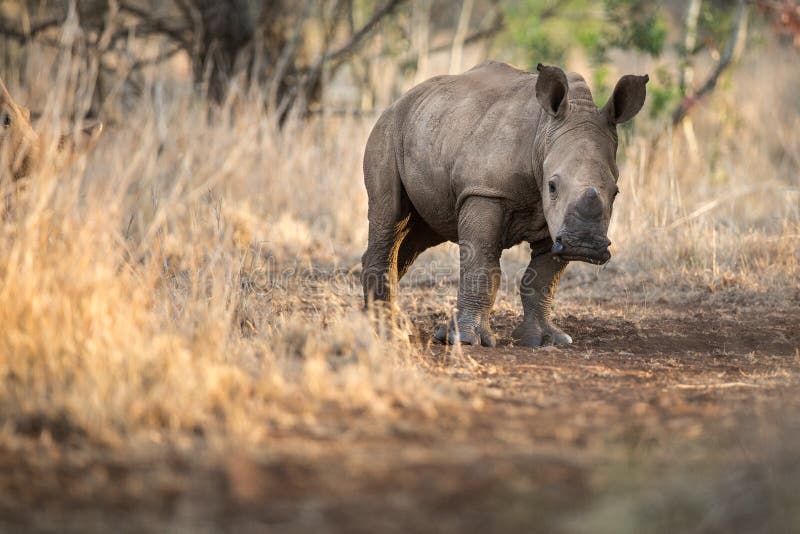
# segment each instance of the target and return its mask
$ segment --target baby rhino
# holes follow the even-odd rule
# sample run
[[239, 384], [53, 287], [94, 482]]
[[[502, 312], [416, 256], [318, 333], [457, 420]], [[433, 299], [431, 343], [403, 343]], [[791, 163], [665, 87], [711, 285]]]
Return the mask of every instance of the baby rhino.
[[517, 344], [529, 346], [570, 343], [572, 338], [551, 322], [552, 299], [559, 279], [569, 260], [603, 264], [610, 259], [607, 231], [618, 186], [616, 125], [632, 119], [644, 105], [648, 76], [623, 75], [605, 107], [598, 109], [582, 76], [539, 64], [538, 74], [521, 71], [505, 64], [490, 61], [460, 75], [435, 77], [411, 89], [381, 115], [369, 137], [364, 158], [364, 177], [369, 199], [369, 243], [363, 258], [362, 282], [366, 304], [391, 300], [398, 281], [422, 251], [446, 241], [457, 242], [460, 248], [460, 275], [455, 322], [441, 327], [434, 335], [440, 342], [495, 345], [488, 318], [500, 281], [500, 252], [526, 240], [531, 246], [531, 260], [519, 288], [525, 317], [511, 335]]

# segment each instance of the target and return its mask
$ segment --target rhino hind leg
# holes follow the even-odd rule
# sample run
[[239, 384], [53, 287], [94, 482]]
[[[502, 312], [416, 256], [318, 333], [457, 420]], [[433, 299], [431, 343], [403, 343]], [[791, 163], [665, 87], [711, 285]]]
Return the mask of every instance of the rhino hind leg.
[[408, 208], [387, 221], [370, 222], [370, 235], [368, 248], [362, 258], [362, 281], [366, 305], [376, 301], [392, 302], [398, 282], [406, 273], [418, 255], [431, 247], [447, 241], [429, 227], [412, 208]]
[[408, 232], [411, 215], [411, 203], [405, 191], [397, 168], [394, 154], [391, 123], [391, 116], [385, 114], [379, 119], [370, 135], [365, 151], [363, 170], [365, 184], [368, 195], [368, 247], [362, 257], [362, 273], [361, 277], [365, 306], [381, 302], [392, 302], [398, 278], [397, 267], [397, 257], [400, 245]]
[[397, 262], [398, 251], [407, 231], [408, 216], [395, 222], [370, 221], [369, 230], [369, 245], [362, 258], [362, 283], [364, 294], [365, 306], [378, 302], [392, 302], [398, 281]]
[[397, 257], [398, 281], [401, 280], [417, 257], [427, 249], [440, 244], [447, 240], [431, 229], [414, 210], [408, 224], [408, 232], [402, 240], [399, 246]]
[[545, 252], [537, 251], [535, 246], [531, 256], [531, 260], [520, 285], [520, 294], [523, 306], [524, 316], [522, 323], [513, 331], [512, 338], [517, 345], [536, 347], [547, 345], [555, 345], [568, 344], [572, 342], [571, 337], [553, 324], [551, 319], [552, 303], [560, 277], [566, 267], [566, 263], [557, 261], [549, 251]]

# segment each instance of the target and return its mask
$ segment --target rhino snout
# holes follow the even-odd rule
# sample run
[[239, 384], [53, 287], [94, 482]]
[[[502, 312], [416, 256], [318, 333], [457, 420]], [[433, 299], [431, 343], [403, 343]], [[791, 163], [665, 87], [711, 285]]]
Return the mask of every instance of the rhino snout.
[[575, 236], [568, 234], [563, 234], [555, 237], [551, 252], [557, 259], [565, 261], [582, 261], [595, 264], [604, 264], [609, 261], [611, 255], [609, 249], [611, 243], [609, 239], [602, 235]]

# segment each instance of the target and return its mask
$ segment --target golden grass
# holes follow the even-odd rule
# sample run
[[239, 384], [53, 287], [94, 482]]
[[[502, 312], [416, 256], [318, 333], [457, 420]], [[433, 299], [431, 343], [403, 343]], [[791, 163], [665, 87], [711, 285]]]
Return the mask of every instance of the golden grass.
[[[389, 411], [394, 403], [417, 403], [423, 412], [440, 393], [423, 383], [419, 362], [403, 322], [387, 327], [359, 312], [357, 294], [336, 295], [324, 287], [314, 289], [317, 299], [302, 292], [312, 290], [300, 271], [321, 261], [338, 262], [341, 245], [353, 251], [361, 231], [357, 207], [360, 203], [355, 154], [339, 159], [358, 144], [347, 139], [359, 125], [294, 127], [283, 133], [250, 109], [239, 116], [253, 118], [210, 126], [204, 119], [210, 111], [193, 99], [183, 97], [159, 117], [147, 101], [124, 128], [112, 128], [95, 154], [69, 169], [32, 176], [3, 225], [0, 302], [0, 368], [4, 377], [0, 392], [1, 417], [11, 425], [37, 418], [50, 425], [61, 420], [101, 442], [119, 442], [139, 432], [218, 432], [231, 438], [265, 431], [264, 421], [284, 424], [333, 402], [377, 413]], [[170, 125], [159, 155], [158, 127], [161, 122]]]

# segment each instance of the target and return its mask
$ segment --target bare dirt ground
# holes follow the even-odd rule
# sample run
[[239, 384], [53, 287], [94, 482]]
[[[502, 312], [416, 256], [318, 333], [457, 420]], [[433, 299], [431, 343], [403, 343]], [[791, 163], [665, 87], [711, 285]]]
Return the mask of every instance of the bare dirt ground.
[[800, 456], [793, 445], [800, 434], [797, 411], [800, 406], [800, 315], [793, 295], [786, 306], [744, 305], [742, 299], [692, 297], [681, 302], [608, 301], [587, 305], [579, 287], [562, 297], [557, 320], [576, 340], [572, 346], [534, 350], [508, 345], [508, 335], [519, 317], [502, 306], [494, 320], [501, 346], [494, 349], [467, 347], [462, 352], [430, 342], [429, 335], [443, 315], [427, 308], [412, 313], [431, 379], [460, 389], [465, 402], [431, 411], [422, 410], [410, 399], [384, 418], [353, 413], [345, 406], [331, 406], [329, 412], [310, 416], [306, 430], [273, 428], [263, 449], [247, 453], [213, 454], [201, 432], [189, 443], [148, 443], [132, 454], [93, 445], [58, 421], [29, 421], [16, 430], [24, 437], [0, 453], [0, 525], [3, 531], [230, 532], [507, 532], [511, 531], [572, 532], [775, 532], [798, 527], [800, 516]]

